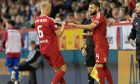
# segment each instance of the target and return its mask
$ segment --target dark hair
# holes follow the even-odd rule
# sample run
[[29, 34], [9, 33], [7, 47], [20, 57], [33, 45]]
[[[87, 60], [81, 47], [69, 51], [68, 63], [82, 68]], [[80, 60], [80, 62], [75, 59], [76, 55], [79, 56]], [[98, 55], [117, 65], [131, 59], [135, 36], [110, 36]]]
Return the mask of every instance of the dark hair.
[[33, 40], [29, 43], [31, 44], [35, 44], [37, 43]]
[[95, 6], [100, 8], [100, 3], [98, 1], [94, 0], [93, 0], [88, 4], [90, 5], [94, 4]]
[[8, 19], [8, 24], [9, 24], [15, 27], [16, 24], [14, 20]]
[[70, 12], [70, 13], [67, 14], [67, 16], [71, 16], [74, 17], [74, 14]]

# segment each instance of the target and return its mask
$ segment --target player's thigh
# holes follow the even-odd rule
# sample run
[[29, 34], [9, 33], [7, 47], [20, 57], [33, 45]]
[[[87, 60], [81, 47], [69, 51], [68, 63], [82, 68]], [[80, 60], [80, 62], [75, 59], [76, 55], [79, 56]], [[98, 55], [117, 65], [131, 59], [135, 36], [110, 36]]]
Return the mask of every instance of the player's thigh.
[[[54, 68], [60, 68], [62, 65], [65, 65], [65, 62], [63, 57], [60, 52], [61, 51], [57, 51], [50, 54], [50, 60]], [[65, 67], [66, 66], [64, 66], [64, 67]]]
[[14, 59], [11, 57], [7, 57], [6, 60], [6, 66], [11, 67], [15, 66], [14, 65]]
[[21, 57], [15, 57], [14, 60], [14, 66], [18, 66], [17, 67], [19, 66], [20, 58]]
[[43, 54], [44, 57], [46, 61], [49, 65], [53, 67], [52, 61], [50, 60], [50, 56], [47, 54]]

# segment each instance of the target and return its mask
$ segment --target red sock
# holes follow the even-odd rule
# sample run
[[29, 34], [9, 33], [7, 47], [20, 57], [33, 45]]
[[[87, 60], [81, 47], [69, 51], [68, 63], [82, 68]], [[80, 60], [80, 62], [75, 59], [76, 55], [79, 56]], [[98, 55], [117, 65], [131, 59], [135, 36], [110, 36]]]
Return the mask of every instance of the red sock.
[[64, 77], [65, 72], [61, 70], [59, 70], [59, 72], [58, 70], [53, 78], [52, 83], [53, 84], [58, 84], [61, 79], [62, 81], [63, 75]]
[[104, 84], [105, 82], [105, 75], [103, 67], [97, 67], [98, 74], [99, 80], [99, 84]]
[[104, 67], [105, 75], [106, 78], [109, 84], [113, 84], [113, 82], [112, 78], [111, 73], [108, 67]]
[[63, 77], [59, 82], [61, 83], [59, 84], [66, 84], [65, 80], [64, 79]]

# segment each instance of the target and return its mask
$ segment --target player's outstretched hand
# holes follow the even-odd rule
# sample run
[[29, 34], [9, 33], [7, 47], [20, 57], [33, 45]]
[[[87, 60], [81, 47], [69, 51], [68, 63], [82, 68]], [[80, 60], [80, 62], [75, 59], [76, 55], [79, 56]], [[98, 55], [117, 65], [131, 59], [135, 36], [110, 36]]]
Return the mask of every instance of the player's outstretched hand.
[[76, 26], [76, 24], [74, 23], [68, 23], [68, 25], [72, 26]]
[[66, 24], [66, 22], [64, 20], [62, 23], [63, 28]]

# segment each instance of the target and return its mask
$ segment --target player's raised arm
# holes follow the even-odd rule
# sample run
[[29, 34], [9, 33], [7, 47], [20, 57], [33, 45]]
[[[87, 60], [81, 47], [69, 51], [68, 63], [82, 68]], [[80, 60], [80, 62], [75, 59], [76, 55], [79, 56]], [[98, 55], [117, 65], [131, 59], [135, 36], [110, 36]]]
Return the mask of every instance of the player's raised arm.
[[55, 32], [57, 36], [61, 37], [63, 34], [65, 25], [65, 21], [63, 21], [60, 29], [56, 30]]

